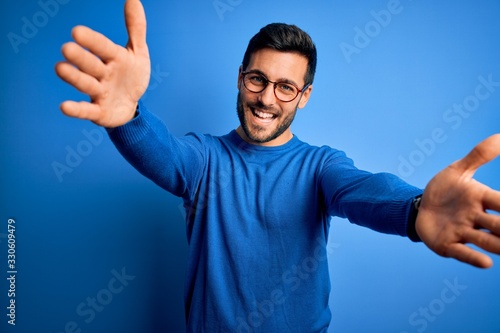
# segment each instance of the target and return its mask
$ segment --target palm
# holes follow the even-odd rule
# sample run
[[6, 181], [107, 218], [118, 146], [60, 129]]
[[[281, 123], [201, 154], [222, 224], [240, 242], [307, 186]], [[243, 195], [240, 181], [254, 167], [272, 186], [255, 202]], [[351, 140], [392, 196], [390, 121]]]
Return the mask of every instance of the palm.
[[484, 268], [492, 266], [492, 262], [490, 257], [465, 245], [465, 243], [472, 243], [485, 250], [494, 253], [500, 253], [500, 222], [500, 217], [487, 213], [487, 210], [500, 210], [500, 192], [495, 191], [471, 178], [479, 166], [491, 160], [500, 154], [500, 135], [494, 135], [478, 145], [464, 158], [454, 163], [435, 176], [426, 187], [419, 212], [416, 226], [419, 236], [426, 245], [441, 256], [452, 257], [475, 266]]
[[61, 104], [61, 109], [66, 115], [78, 118], [88, 119], [103, 127], [116, 127], [124, 124], [132, 118], [138, 101], [148, 86], [150, 74], [150, 63], [149, 54], [146, 42], [146, 20], [143, 8], [139, 0], [128, 0], [125, 5], [125, 19], [130, 41], [125, 48], [115, 44], [103, 35], [83, 26], [74, 27], [72, 35], [75, 41], [65, 44], [62, 49], [66, 61], [56, 64], [56, 72], [62, 79], [90, 97], [90, 102], [84, 102], [66, 101]]

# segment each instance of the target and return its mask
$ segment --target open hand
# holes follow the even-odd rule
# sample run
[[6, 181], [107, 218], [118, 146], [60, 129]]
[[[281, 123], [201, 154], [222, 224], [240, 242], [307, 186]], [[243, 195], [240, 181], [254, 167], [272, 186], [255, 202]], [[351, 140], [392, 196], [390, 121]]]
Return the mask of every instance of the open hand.
[[492, 253], [500, 254], [500, 216], [488, 213], [487, 210], [500, 212], [500, 193], [473, 179], [474, 172], [482, 165], [492, 160], [500, 154], [500, 133], [488, 138], [476, 146], [468, 155], [452, 164], [436, 175], [425, 188], [416, 222], [416, 230], [421, 239], [431, 250], [444, 257], [451, 257], [466, 263], [482, 268], [492, 267], [493, 261], [488, 255], [472, 249], [466, 243], [474, 244], [480, 248]]
[[139, 0], [127, 0], [125, 4], [125, 20], [129, 38], [128, 44], [125, 48], [115, 44], [105, 36], [84, 26], [77, 26], [72, 31], [72, 36], [75, 41], [64, 44], [62, 48], [62, 53], [66, 60], [57, 64], [55, 70], [59, 77], [90, 97], [90, 102], [65, 101], [60, 106], [63, 113], [69, 116], [84, 119], [88, 119], [101, 126], [108, 127], [116, 127], [124, 124], [133, 118], [138, 101], [144, 93], [149, 83], [150, 75], [150, 62], [148, 48], [146, 42], [146, 19], [144, 9]]

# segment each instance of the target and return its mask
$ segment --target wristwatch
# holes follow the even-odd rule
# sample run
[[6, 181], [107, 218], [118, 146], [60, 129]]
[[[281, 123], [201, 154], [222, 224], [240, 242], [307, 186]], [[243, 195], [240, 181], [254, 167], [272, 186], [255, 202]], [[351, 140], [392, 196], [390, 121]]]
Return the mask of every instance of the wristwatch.
[[410, 207], [410, 211], [407, 226], [407, 234], [408, 238], [414, 242], [421, 242], [421, 240], [416, 231], [415, 225], [422, 198], [422, 195], [415, 196], [412, 201], [412, 203]]

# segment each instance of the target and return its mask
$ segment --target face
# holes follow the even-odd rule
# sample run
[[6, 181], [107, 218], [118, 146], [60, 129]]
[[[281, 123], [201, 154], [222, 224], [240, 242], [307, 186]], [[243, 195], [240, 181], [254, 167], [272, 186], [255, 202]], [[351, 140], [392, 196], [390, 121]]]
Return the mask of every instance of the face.
[[[261, 93], [255, 93], [247, 90], [243, 84], [242, 69], [241, 67], [238, 79], [238, 92], [237, 110], [240, 123], [237, 132], [245, 141], [253, 144], [265, 146], [277, 146], [288, 142], [293, 136], [290, 127], [298, 108], [302, 108], [306, 105], [312, 90], [311, 85], [291, 102], [282, 102], [274, 95], [274, 84], [269, 83]], [[262, 49], [253, 54], [245, 71], [256, 71], [263, 74], [269, 80], [275, 82], [288, 82], [293, 83], [301, 90], [305, 84], [304, 80], [308, 63], [307, 58], [297, 53], [281, 52], [271, 49]]]

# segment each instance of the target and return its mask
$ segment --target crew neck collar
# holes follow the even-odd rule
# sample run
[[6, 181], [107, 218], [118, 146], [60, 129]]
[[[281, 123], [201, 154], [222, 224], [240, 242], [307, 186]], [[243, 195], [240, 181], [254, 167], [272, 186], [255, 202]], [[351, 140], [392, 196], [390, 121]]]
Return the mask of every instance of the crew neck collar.
[[285, 143], [281, 145], [275, 146], [263, 146], [249, 143], [242, 139], [236, 130], [232, 130], [228, 135], [231, 141], [237, 146], [244, 150], [261, 151], [273, 152], [280, 151], [284, 151], [296, 146], [300, 141], [294, 134], [291, 139]]

